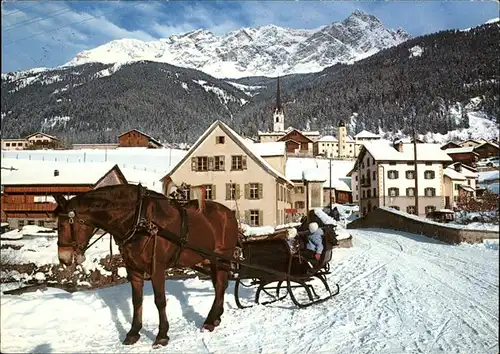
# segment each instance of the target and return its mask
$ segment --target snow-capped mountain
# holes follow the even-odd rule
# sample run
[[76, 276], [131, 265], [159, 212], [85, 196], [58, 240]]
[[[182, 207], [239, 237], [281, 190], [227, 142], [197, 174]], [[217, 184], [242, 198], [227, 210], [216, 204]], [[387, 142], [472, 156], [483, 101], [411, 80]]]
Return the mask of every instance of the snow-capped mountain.
[[316, 72], [339, 62], [350, 63], [373, 54], [382, 49], [400, 44], [411, 37], [403, 29], [393, 30], [385, 28], [381, 21], [372, 15], [356, 10], [344, 21], [310, 30], [284, 28], [272, 25], [268, 25], [256, 28], [244, 28], [228, 33], [224, 36], [217, 36], [210, 32], [202, 29], [180, 35], [173, 35], [168, 38], [147, 42], [134, 39], [125, 39], [115, 40], [91, 50], [81, 52], [64, 66], [71, 66], [94, 62], [106, 64], [140, 61], [144, 60], [168, 63], [173, 65], [196, 69], [218, 78], [238, 78], [248, 76], [274, 76], [287, 74]]

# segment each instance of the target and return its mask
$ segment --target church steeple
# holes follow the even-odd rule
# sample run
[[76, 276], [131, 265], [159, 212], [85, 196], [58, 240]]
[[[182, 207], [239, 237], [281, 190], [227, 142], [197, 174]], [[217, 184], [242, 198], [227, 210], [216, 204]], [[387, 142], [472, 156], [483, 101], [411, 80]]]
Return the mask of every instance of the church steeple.
[[284, 112], [281, 100], [280, 93], [280, 88], [279, 77], [278, 75], [277, 82], [276, 104], [276, 106], [275, 111], [273, 117], [273, 131], [276, 132], [283, 132], [284, 130]]

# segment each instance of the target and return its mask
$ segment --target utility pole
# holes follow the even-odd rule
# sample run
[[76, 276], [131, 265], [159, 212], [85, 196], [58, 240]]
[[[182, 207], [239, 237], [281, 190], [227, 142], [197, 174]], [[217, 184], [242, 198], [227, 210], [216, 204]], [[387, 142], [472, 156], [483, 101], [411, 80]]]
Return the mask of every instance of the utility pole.
[[332, 159], [330, 156], [329, 161], [329, 184], [330, 192], [329, 207], [330, 213], [331, 215], [332, 209]]
[[413, 109], [412, 113], [413, 115], [412, 120], [413, 136], [414, 158], [414, 162], [415, 192], [414, 196], [415, 200], [415, 212], [418, 217], [419, 214], [419, 201], [418, 197], [419, 193], [418, 186], [418, 179], [417, 158], [417, 152], [416, 131], [416, 113], [414, 109]]

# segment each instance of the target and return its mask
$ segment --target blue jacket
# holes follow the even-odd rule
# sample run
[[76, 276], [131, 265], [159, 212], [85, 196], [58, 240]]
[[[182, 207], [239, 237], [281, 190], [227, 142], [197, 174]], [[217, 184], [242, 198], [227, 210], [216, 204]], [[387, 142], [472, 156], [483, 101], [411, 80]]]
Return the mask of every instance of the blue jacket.
[[306, 247], [308, 249], [321, 254], [323, 250], [323, 237], [324, 233], [322, 229], [320, 228], [312, 234], [311, 232], [308, 236], [308, 241]]

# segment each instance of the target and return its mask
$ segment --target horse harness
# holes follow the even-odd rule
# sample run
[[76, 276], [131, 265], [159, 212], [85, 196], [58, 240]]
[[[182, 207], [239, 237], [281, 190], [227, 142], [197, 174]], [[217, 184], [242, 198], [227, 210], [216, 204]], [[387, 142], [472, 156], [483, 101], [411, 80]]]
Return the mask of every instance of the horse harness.
[[[160, 227], [146, 216], [146, 208], [144, 208], [144, 199], [147, 197], [154, 198], [147, 189], [138, 184], [138, 195], [134, 226], [128, 231], [123, 240], [120, 241], [114, 240], [120, 249], [124, 246], [132, 241], [137, 232], [145, 232], [150, 236], [142, 250], [141, 254], [152, 238], [154, 243], [153, 248], [152, 260], [150, 276], [154, 274], [156, 259], [156, 250], [157, 236], [159, 235], [171, 242], [177, 245], [174, 258], [170, 266], [173, 267], [177, 266], [179, 258], [183, 248], [188, 244], [188, 224], [187, 220], [188, 216], [186, 210], [178, 204], [174, 204], [179, 212], [181, 221], [180, 230], [180, 236], [171, 231]], [[88, 246], [78, 246], [74, 236], [74, 220], [76, 216], [75, 210], [67, 213], [60, 213], [59, 216], [68, 217], [70, 226], [71, 243], [63, 243], [58, 240], [57, 245], [60, 247], [71, 247], [79, 250], [81, 254], [103, 237], [107, 232], [102, 235]], [[80, 224], [91, 224], [82, 219], [77, 219]], [[100, 229], [94, 225], [95, 229], [91, 237]], [[110, 239], [110, 250], [111, 249], [111, 237]]]

